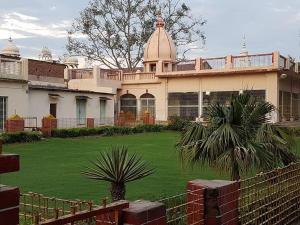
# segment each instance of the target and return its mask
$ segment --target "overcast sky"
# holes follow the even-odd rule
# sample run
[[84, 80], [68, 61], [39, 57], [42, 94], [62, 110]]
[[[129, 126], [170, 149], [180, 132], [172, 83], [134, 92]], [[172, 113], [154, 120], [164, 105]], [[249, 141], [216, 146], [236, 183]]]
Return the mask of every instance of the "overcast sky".
[[[231, 54], [238, 54], [241, 48], [242, 37], [245, 33], [248, 51], [252, 54], [266, 52], [279, 51], [284, 55], [288, 54], [299, 59], [300, 53], [300, 0], [193, 0], [186, 0], [187, 4], [191, 7], [194, 15], [202, 15], [208, 22], [203, 28], [208, 40], [204, 48], [192, 51], [191, 57], [198, 56], [221, 56]], [[0, 48], [3, 47], [8, 37], [11, 36], [20, 48], [22, 57], [37, 57], [42, 46], [48, 46], [52, 51], [54, 58], [65, 53], [66, 35], [66, 29], [71, 25], [72, 21], [87, 4], [89, 0], [0, 0]]]

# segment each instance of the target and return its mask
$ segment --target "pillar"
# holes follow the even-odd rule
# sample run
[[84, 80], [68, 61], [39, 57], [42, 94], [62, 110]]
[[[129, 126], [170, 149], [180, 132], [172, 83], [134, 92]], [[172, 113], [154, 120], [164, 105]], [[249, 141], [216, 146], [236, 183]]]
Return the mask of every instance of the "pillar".
[[228, 55], [226, 58], [226, 62], [225, 69], [232, 69], [233, 68], [232, 55]]
[[25, 124], [24, 119], [17, 115], [15, 115], [7, 119], [6, 124], [6, 131], [9, 132], [19, 132], [24, 131], [24, 128]]
[[44, 117], [42, 120], [42, 132], [44, 136], [51, 136], [51, 132], [52, 130], [57, 128], [57, 119], [51, 116], [47, 116], [49, 117]]
[[228, 181], [214, 180], [210, 181], [204, 180], [196, 180], [188, 182], [188, 193], [189, 198], [188, 211], [188, 225], [196, 224], [215, 225], [238, 225], [239, 222], [238, 217], [238, 209], [239, 187], [239, 182], [235, 181]]
[[163, 203], [146, 201], [147, 200], [138, 200], [140, 201], [136, 201], [129, 204], [129, 208], [125, 209], [122, 210], [123, 224], [130, 225], [165, 225], [167, 224], [166, 217], [166, 209]]
[[[19, 189], [18, 187], [14, 187], [4, 186], [0, 184], [0, 225], [15, 225], [19, 224], [19, 198], [20, 194]], [[2, 154], [0, 151], [0, 175], [4, 173], [14, 172], [19, 170], [19, 156], [15, 154]], [[2, 149], [2, 141], [0, 144], [0, 148]]]

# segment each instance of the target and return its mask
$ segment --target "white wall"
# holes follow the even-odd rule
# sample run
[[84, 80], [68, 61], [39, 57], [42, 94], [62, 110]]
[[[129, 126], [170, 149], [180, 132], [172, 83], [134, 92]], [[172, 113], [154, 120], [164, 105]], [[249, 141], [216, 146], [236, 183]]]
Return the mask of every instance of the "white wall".
[[[33, 116], [38, 117], [38, 126], [41, 126], [41, 119], [45, 116], [49, 115], [50, 111], [50, 103], [57, 103], [57, 118], [59, 119], [63, 118], [76, 119], [76, 96], [87, 96], [86, 112], [86, 116], [92, 118], [100, 118], [100, 97], [107, 97], [113, 100], [107, 100], [106, 113], [105, 117], [113, 117], [114, 107], [113, 95], [110, 96], [94, 93], [67, 92], [61, 91], [55, 91], [41, 90], [31, 89], [29, 93], [29, 107], [30, 115]], [[48, 93], [53, 94], [57, 94], [62, 97], [55, 99], [49, 97]]]
[[4, 96], [8, 97], [8, 114], [7, 112], [8, 117], [16, 113], [17, 114], [24, 117], [29, 116], [28, 107], [27, 83], [9, 82], [4, 81], [0, 81], [0, 96]]

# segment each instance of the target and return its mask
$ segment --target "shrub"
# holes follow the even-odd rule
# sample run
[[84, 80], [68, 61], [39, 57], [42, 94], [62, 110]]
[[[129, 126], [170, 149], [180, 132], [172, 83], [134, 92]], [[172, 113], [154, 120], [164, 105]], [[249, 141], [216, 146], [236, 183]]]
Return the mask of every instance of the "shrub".
[[28, 142], [32, 142], [41, 140], [42, 136], [43, 135], [39, 132], [17, 132], [15, 133], [4, 133], [0, 135], [0, 139], [2, 139], [4, 143], [17, 143]]
[[186, 126], [190, 124], [190, 121], [177, 116], [173, 116], [175, 117], [170, 117], [170, 121], [167, 127], [168, 130], [182, 131]]
[[163, 130], [164, 130], [165, 126], [161, 125], [139, 125], [135, 127], [127, 127], [111, 126], [95, 128], [82, 128], [60, 129], [53, 129], [52, 132], [52, 137], [61, 137], [59, 138], [74, 137], [84, 136], [99, 135], [107, 136], [120, 135], [127, 135], [136, 133], [151, 132], [159, 132]]

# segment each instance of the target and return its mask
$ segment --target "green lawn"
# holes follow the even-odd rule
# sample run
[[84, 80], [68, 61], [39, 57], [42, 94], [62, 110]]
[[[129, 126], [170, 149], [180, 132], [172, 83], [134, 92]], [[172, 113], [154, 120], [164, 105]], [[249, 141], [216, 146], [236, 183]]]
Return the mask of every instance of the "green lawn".
[[22, 192], [26, 192], [31, 191], [44, 194], [47, 196], [59, 197], [69, 199], [89, 199], [98, 200], [105, 196], [109, 196], [109, 187], [106, 183], [90, 180], [85, 178], [80, 173], [88, 163], [96, 157], [98, 152], [106, 149], [113, 145], [128, 145], [130, 152], [137, 152], [142, 155], [144, 159], [150, 162], [152, 166], [156, 168], [156, 173], [142, 180], [131, 183], [127, 186], [127, 198], [132, 200], [141, 198], [146, 199], [156, 199], [162, 196], [168, 196], [185, 191], [187, 181], [198, 178], [203, 179], [222, 179], [227, 177], [209, 168], [186, 169], [182, 169], [174, 146], [180, 134], [174, 132], [163, 132], [161, 133], [148, 133], [124, 136], [104, 137], [92, 137], [73, 139], [50, 139], [35, 143], [4, 145], [4, 152], [8, 152], [20, 154], [21, 158], [21, 169], [19, 172], [5, 175], [0, 175], [0, 183], [10, 185], [20, 186]]

